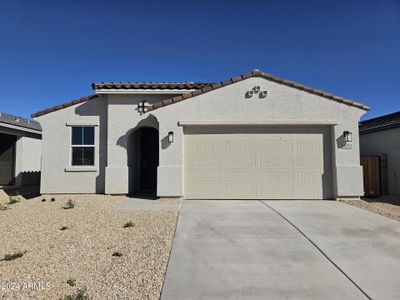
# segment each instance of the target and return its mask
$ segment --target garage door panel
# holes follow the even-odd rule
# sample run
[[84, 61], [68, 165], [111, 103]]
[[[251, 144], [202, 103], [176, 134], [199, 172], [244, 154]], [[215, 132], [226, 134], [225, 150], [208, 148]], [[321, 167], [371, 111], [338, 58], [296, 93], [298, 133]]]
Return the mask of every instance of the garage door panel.
[[217, 169], [213, 168], [205, 168], [199, 169], [193, 168], [189, 168], [185, 170], [185, 177], [187, 180], [187, 182], [200, 183], [214, 183], [219, 182], [219, 173], [220, 173]]
[[253, 155], [234, 155], [228, 154], [226, 155], [217, 155], [216, 158], [216, 163], [215, 167], [218, 168], [230, 168], [234, 169], [241, 168], [253, 168], [257, 167], [258, 161], [257, 157]]
[[219, 171], [220, 176], [219, 178], [220, 182], [227, 183], [235, 183], [250, 182], [254, 182], [256, 183], [263, 180], [259, 175], [258, 170], [252, 169], [235, 169], [229, 168], [231, 169], [223, 169]]
[[294, 153], [321, 153], [321, 151], [323, 147], [324, 142], [321, 136], [318, 137], [320, 138], [316, 140], [310, 139], [304, 140], [300, 140], [293, 142], [292, 147], [293, 154]]
[[260, 167], [269, 169], [273, 168], [282, 169], [292, 169], [297, 168], [312, 169], [319, 168], [317, 169], [323, 168], [323, 157], [317, 157], [310, 155], [305, 155], [301, 156], [297, 155], [293, 156], [282, 156], [286, 153], [283, 152], [280, 156], [274, 155], [276, 156], [260, 156]]
[[[277, 183], [284, 182], [286, 184], [298, 183], [303, 184], [311, 182], [313, 183], [321, 181], [321, 177], [322, 175], [320, 171], [311, 172], [308, 170], [278, 170], [256, 169], [226, 169], [218, 171], [217, 181], [224, 183], [235, 183], [252, 182], [265, 185], [269, 183]], [[195, 170], [188, 170], [189, 174], [202, 174], [205, 181], [213, 182], [216, 177], [215, 170], [211, 169], [205, 169], [201, 171]]]
[[[198, 153], [198, 157], [196, 165], [195, 165], [192, 167], [199, 168], [215, 168], [216, 164], [217, 157], [211, 155], [207, 155], [203, 153]], [[189, 167], [191, 167], [190, 164]]]
[[255, 199], [259, 198], [258, 191], [258, 187], [259, 185], [255, 183], [241, 183], [239, 184], [230, 185], [229, 188], [229, 198], [232, 199]]
[[[229, 199], [230, 191], [230, 187], [228, 184], [216, 183], [187, 183], [185, 186], [186, 193], [185, 196], [188, 199]], [[199, 195], [203, 195], [200, 198]]]
[[227, 127], [221, 128], [199, 127], [197, 128], [185, 128], [184, 147], [184, 196], [189, 199], [319, 199], [332, 197], [332, 188], [330, 136], [330, 127]]

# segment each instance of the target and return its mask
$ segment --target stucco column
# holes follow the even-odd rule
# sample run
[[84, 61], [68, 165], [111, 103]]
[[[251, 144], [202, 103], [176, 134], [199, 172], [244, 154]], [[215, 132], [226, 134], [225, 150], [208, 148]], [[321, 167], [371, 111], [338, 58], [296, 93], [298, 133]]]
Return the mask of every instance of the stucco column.
[[15, 155], [14, 159], [15, 163], [15, 169], [14, 174], [15, 178], [14, 185], [17, 186], [21, 186], [22, 184], [22, 166], [23, 148], [23, 144], [22, 137], [18, 135], [15, 144]]
[[127, 194], [129, 191], [129, 173], [127, 161], [128, 142], [127, 131], [134, 126], [128, 124], [124, 124], [133, 118], [133, 111], [127, 110], [125, 105], [123, 105], [116, 101], [115, 103], [108, 97], [107, 112], [107, 164], [105, 170], [105, 194]]
[[[162, 121], [159, 119], [160, 124], [159, 129], [160, 146], [159, 150], [160, 156], [158, 171], [157, 192], [157, 196], [162, 197], [178, 197], [183, 196], [183, 172], [182, 168], [183, 162], [183, 127], [178, 125], [177, 121], [174, 119], [163, 119]], [[168, 143], [168, 134], [171, 130], [174, 135], [174, 139], [173, 143]]]
[[[334, 131], [335, 138], [334, 142], [335, 152], [335, 166], [334, 171], [336, 171], [336, 198], [347, 197], [353, 197], [362, 196], [364, 192], [363, 189], [363, 172], [361, 164], [360, 166], [359, 147], [358, 123], [354, 122], [348, 122], [335, 126]], [[352, 132], [352, 142], [345, 143], [343, 133], [344, 131], [348, 131]]]

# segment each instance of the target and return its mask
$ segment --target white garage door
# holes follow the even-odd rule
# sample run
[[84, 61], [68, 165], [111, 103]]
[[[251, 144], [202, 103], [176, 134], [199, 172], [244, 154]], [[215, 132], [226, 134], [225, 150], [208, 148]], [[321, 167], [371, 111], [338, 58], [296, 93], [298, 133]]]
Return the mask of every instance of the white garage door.
[[184, 127], [184, 194], [186, 199], [323, 199], [332, 198], [332, 171], [330, 131], [330, 127], [200, 127]]

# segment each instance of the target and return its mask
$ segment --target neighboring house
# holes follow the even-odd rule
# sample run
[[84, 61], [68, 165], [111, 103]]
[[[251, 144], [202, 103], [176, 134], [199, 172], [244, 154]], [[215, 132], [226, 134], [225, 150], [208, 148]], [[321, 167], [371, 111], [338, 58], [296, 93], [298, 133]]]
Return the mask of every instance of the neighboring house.
[[159, 197], [184, 197], [188, 199], [334, 199], [342, 197], [358, 197], [363, 194], [362, 170], [359, 154], [358, 125], [360, 118], [369, 108], [362, 104], [255, 70], [250, 73], [217, 83], [171, 82], [114, 82], [93, 84], [94, 94], [41, 111], [31, 115], [41, 123], [43, 130], [43, 150], [41, 193], [92, 193], [123, 194], [142, 191], [155, 191]]
[[0, 113], [0, 186], [13, 185], [23, 185], [38, 184], [40, 179], [41, 149], [41, 127], [38, 122], [14, 116], [4, 113]]
[[400, 194], [400, 112], [394, 113], [371, 119], [360, 122], [360, 151], [362, 156], [379, 156], [381, 163], [381, 169], [382, 189], [383, 195], [387, 192], [391, 194]]

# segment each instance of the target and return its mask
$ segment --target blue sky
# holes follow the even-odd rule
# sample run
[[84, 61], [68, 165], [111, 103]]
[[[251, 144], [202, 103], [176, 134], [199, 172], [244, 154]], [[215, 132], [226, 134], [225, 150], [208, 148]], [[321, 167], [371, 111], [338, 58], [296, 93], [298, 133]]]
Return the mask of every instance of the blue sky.
[[353, 1], [234, 1], [100, 1], [80, 1], [0, 0], [0, 86], [2, 90], [0, 98], [0, 111], [26, 117], [41, 109], [92, 93], [90, 83], [97, 81], [220, 81], [249, 71], [255, 68], [348, 98], [360, 101], [372, 107], [365, 119], [400, 110], [398, 91], [400, 84], [400, 0], [374, 1], [365, 0]]

